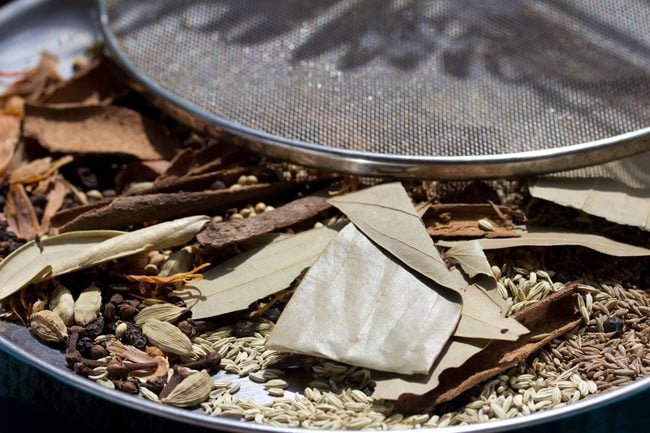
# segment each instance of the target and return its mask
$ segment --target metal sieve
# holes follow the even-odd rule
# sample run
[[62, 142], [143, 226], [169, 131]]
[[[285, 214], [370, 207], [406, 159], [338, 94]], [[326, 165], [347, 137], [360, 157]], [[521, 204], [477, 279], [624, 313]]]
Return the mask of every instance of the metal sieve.
[[646, 0], [498, 0], [164, 0], [156, 1], [98, 0], [101, 26], [108, 51], [133, 78], [173, 114], [213, 131], [226, 131], [244, 138], [244, 146], [271, 157], [288, 159], [297, 163], [362, 175], [450, 179], [503, 177], [543, 173], [597, 164], [650, 150], [650, 8]]

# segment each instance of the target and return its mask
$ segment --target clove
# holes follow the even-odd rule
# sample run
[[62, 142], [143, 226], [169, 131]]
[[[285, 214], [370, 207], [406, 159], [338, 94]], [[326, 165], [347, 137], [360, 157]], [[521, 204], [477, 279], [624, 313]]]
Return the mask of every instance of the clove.
[[85, 329], [82, 327], [77, 325], [68, 327], [68, 333], [67, 348], [66, 353], [71, 353], [77, 351], [76, 347], [81, 333]]
[[112, 381], [115, 386], [117, 390], [131, 394], [137, 394], [139, 390], [137, 382], [129, 380], [113, 379]]
[[210, 353], [205, 357], [199, 360], [187, 363], [182, 365], [182, 367], [188, 368], [196, 370], [201, 370], [205, 369], [209, 371], [219, 370], [221, 362], [221, 355], [215, 351]]
[[142, 370], [147, 370], [156, 369], [158, 366], [158, 362], [156, 361], [140, 363], [131, 362], [125, 363], [118, 359], [113, 359], [108, 363], [107, 368], [107, 372], [109, 377], [114, 378], [122, 378], [127, 376], [129, 372], [133, 371]]
[[81, 356], [81, 352], [74, 350], [65, 355], [65, 359], [68, 365], [73, 366], [73, 367], [77, 364], [81, 364], [87, 367], [91, 368], [95, 368], [101, 366], [106, 366], [106, 363], [101, 361], [91, 359], [87, 359]]

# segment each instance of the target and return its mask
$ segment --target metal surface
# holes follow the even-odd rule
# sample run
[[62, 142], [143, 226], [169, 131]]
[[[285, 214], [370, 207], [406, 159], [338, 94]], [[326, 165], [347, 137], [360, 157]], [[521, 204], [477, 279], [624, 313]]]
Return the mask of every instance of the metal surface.
[[[93, 28], [89, 20], [89, 3], [82, 1], [28, 1], [20, 0], [0, 9], [0, 61], [10, 64], [23, 61], [30, 65], [35, 64], [41, 48], [46, 47], [61, 57], [64, 64], [78, 55], [79, 44], [94, 40]], [[138, 397], [108, 389], [75, 374], [65, 366], [64, 356], [61, 350], [42, 343], [34, 338], [25, 326], [0, 320], [0, 349], [14, 355], [24, 362], [69, 385], [105, 400], [157, 416], [221, 431], [246, 432], [263, 432], [304, 433], [304, 429], [278, 428], [205, 415], [201, 410], [191, 411], [153, 403]], [[560, 408], [550, 410], [519, 418], [482, 424], [446, 428], [444, 432], [494, 432], [526, 427], [583, 412], [602, 409], [609, 403], [630, 397], [640, 391], [650, 389], [650, 377], [597, 396]], [[243, 378], [236, 378], [242, 382], [241, 397], [249, 396], [262, 402], [268, 398], [261, 386]], [[13, 46], [12, 39], [6, 38], [15, 36], [12, 30], [31, 37], [34, 44], [24, 46], [24, 50], [12, 50], [13, 56], [7, 55], [9, 47]]]
[[[268, 432], [303, 433], [308, 430], [293, 428], [280, 428], [206, 415], [199, 409], [192, 411], [154, 403], [141, 398], [105, 388], [92, 381], [75, 374], [65, 366], [64, 357], [61, 351], [40, 342], [33, 337], [23, 325], [0, 321], [0, 348], [14, 355], [23, 361], [56, 378], [79, 389], [106, 400], [155, 415], [186, 423], [214, 429], [238, 432]], [[540, 424], [585, 411], [602, 409], [607, 404], [630, 397], [639, 392], [650, 388], [650, 376], [611, 391], [559, 408], [545, 411], [522, 417], [487, 423], [443, 428], [445, 432], [453, 433], [464, 432], [500, 432]], [[243, 386], [239, 393], [247, 394], [251, 397], [265, 398], [266, 394], [261, 385], [253, 383], [246, 379], [239, 379]], [[418, 431], [429, 432], [439, 431], [440, 429], [421, 429]]]
[[128, 0], [99, 0], [102, 30], [108, 50], [142, 87], [161, 98], [157, 101], [173, 112], [209, 128], [223, 129], [252, 140], [245, 145], [258, 152], [310, 165], [358, 174], [440, 178], [501, 177], [562, 170], [599, 163], [650, 150], [650, 7], [642, 0], [505, 1], [491, 2], [476, 0], [325, 0], [309, 1], [221, 0], [209, 2], [193, 0], [136, 1]]

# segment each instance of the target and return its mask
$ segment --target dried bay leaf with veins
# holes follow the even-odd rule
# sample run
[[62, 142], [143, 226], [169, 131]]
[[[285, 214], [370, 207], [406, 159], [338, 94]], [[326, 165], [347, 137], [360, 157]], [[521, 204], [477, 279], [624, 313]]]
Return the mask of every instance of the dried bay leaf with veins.
[[594, 178], [564, 178], [542, 177], [529, 186], [530, 194], [534, 197], [550, 201], [560, 205], [579, 209], [589, 214], [601, 217], [611, 222], [638, 227], [644, 230], [650, 230], [650, 185], [637, 189], [610, 179]]
[[347, 194], [329, 199], [329, 202], [343, 212], [363, 233], [387, 251], [394, 255], [409, 267], [444, 287], [459, 292], [464, 289], [465, 283], [451, 274], [427, 232], [421, 220], [402, 185], [396, 182], [379, 185], [356, 192]]
[[[506, 318], [503, 313], [507, 312], [491, 299], [485, 291], [476, 285], [469, 285], [463, 295], [463, 307], [462, 314], [454, 334], [457, 337], [515, 341], [522, 335], [528, 333], [528, 329], [513, 318]], [[496, 290], [493, 290], [494, 295], [500, 296]]]
[[[513, 342], [492, 341], [484, 350], [471, 357], [459, 367], [446, 369], [438, 378], [438, 385], [430, 391], [422, 395], [411, 393], [402, 394], [396, 403], [397, 409], [403, 412], [427, 412], [433, 410], [437, 405], [451, 400], [485, 380], [518, 364], [552, 340], [570, 331], [581, 324], [581, 317], [575, 306], [577, 297], [575, 293], [576, 285], [571, 285], [560, 291], [552, 294], [515, 314], [515, 317], [532, 330], [531, 334]], [[539, 335], [544, 335], [541, 339], [533, 338]]]
[[417, 395], [424, 394], [437, 386], [439, 382], [438, 379], [441, 373], [448, 369], [461, 366], [467, 360], [482, 350], [489, 344], [490, 340], [484, 339], [468, 339], [452, 337], [446, 344], [443, 350], [436, 360], [431, 370], [428, 374], [413, 375], [408, 376], [380, 373], [371, 375], [376, 383], [372, 396], [373, 399], [378, 399], [397, 400], [399, 396], [406, 392]]
[[[541, 227], [529, 227], [527, 232], [516, 238], [488, 239], [481, 239], [477, 240], [484, 250], [511, 248], [525, 246], [540, 246], [544, 247], [557, 246], [582, 246], [604, 254], [620, 257], [637, 257], [650, 255], [650, 249], [649, 249], [612, 240], [603, 236], [560, 229]], [[445, 247], [451, 247], [463, 244], [465, 241], [439, 241], [438, 245]]]
[[[503, 318], [498, 306], [492, 302], [487, 294], [470, 288], [461, 274], [449, 270], [430, 237], [401, 183], [387, 183], [330, 199], [330, 203], [341, 210], [358, 228], [372, 240], [399, 259], [407, 266], [439, 284], [460, 294], [463, 304], [463, 336], [470, 338], [494, 338], [498, 335], [505, 339], [510, 339], [527, 332], [516, 320]], [[474, 298], [483, 298], [489, 308], [483, 306]]]
[[190, 241], [210, 218], [206, 216], [192, 216], [154, 225], [130, 232], [109, 231], [105, 230], [72, 232], [43, 239], [41, 242], [43, 247], [42, 254], [35, 242], [28, 242], [8, 256], [0, 265], [0, 300], [5, 298], [20, 290], [29, 284], [44, 281], [59, 275], [78, 270], [114, 259], [155, 249], [164, 249], [185, 244]]
[[441, 295], [374, 244], [352, 224], [348, 224], [339, 233], [307, 272], [279, 319], [267, 342], [267, 348], [327, 358], [357, 366], [405, 374], [424, 373], [428, 371], [455, 329], [461, 307], [453, 298], [452, 291]]
[[335, 229], [323, 227], [302, 232], [243, 253], [207, 271], [201, 280], [188, 284], [173, 293], [185, 301], [192, 311], [192, 318], [197, 319], [215, 316], [248, 308], [251, 303], [288, 287], [303, 270], [313, 264], [337, 233]]
[[490, 299], [500, 307], [502, 313], [505, 314], [510, 307], [510, 302], [503, 298], [496, 289], [496, 280], [492, 274], [491, 267], [480, 244], [477, 240], [470, 240], [456, 245], [445, 252], [444, 256], [449, 260], [458, 263], [465, 273], [470, 278], [483, 289]]
[[459, 264], [465, 273], [471, 278], [481, 274], [483, 275], [492, 276], [491, 267], [479, 243], [475, 239], [461, 244], [456, 245], [445, 252], [445, 257]]
[[40, 282], [53, 277], [53, 264], [57, 261], [80, 253], [106, 240], [124, 233], [119, 231], [96, 230], [84, 232], [71, 232], [61, 235], [41, 239], [43, 250], [42, 254], [34, 241], [28, 242], [9, 255], [0, 264], [0, 299], [4, 299], [29, 284]]

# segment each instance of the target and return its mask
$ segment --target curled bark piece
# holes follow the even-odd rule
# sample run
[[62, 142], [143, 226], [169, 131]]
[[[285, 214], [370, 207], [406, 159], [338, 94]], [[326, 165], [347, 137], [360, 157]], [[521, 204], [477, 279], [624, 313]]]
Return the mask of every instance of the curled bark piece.
[[107, 105], [120, 96], [126, 93], [127, 89], [119, 78], [114, 65], [108, 58], [100, 58], [94, 59], [80, 70], [71, 78], [57, 85], [48, 92], [39, 102], [47, 104], [65, 104], [82, 106], [99, 105]]
[[[516, 341], [494, 341], [459, 367], [445, 370], [439, 377], [439, 385], [431, 391], [422, 395], [404, 394], [399, 397], [396, 403], [398, 410], [405, 412], [425, 412], [433, 410], [437, 405], [452, 400], [473, 387], [522, 361], [550, 341], [568, 332], [580, 324], [581, 317], [578, 311], [575, 290], [578, 285], [572, 284], [566, 288], [549, 296], [512, 316], [529, 329], [530, 333], [521, 337]], [[534, 336], [544, 335], [544, 338], [535, 341]]]
[[254, 217], [241, 220], [232, 220], [214, 224], [208, 224], [197, 236], [197, 240], [203, 245], [218, 248], [245, 240], [280, 229], [291, 226], [312, 218], [331, 207], [323, 195], [315, 195], [298, 199], [268, 212], [263, 213]]
[[210, 210], [223, 210], [252, 201], [270, 198], [303, 185], [292, 182], [279, 182], [272, 184], [259, 184], [247, 186], [237, 189], [228, 189], [194, 192], [188, 192], [149, 194], [117, 197], [111, 202], [104, 206], [93, 209], [79, 215], [68, 221], [63, 221], [58, 213], [52, 220], [52, 224], [57, 225], [63, 223], [60, 227], [60, 232], [65, 232], [73, 230], [85, 230], [99, 227], [106, 228], [119, 228], [154, 220], [163, 221], [189, 215], [193, 215]]
[[485, 237], [489, 238], [502, 237], [515, 237], [521, 235], [515, 227], [526, 222], [526, 217], [522, 212], [503, 206], [488, 204], [443, 204], [430, 206], [422, 218], [429, 235], [436, 237]]
[[31, 240], [40, 230], [40, 226], [33, 206], [22, 184], [11, 184], [9, 188], [4, 209], [4, 214], [6, 218], [9, 230], [15, 233], [19, 239]]
[[178, 143], [161, 124], [133, 110], [124, 107], [110, 106], [87, 106], [67, 108], [58, 108], [30, 105], [25, 105], [26, 112], [23, 129], [24, 136], [38, 140], [41, 145], [52, 152], [91, 154], [123, 154], [142, 159], [162, 159], [171, 157]]

